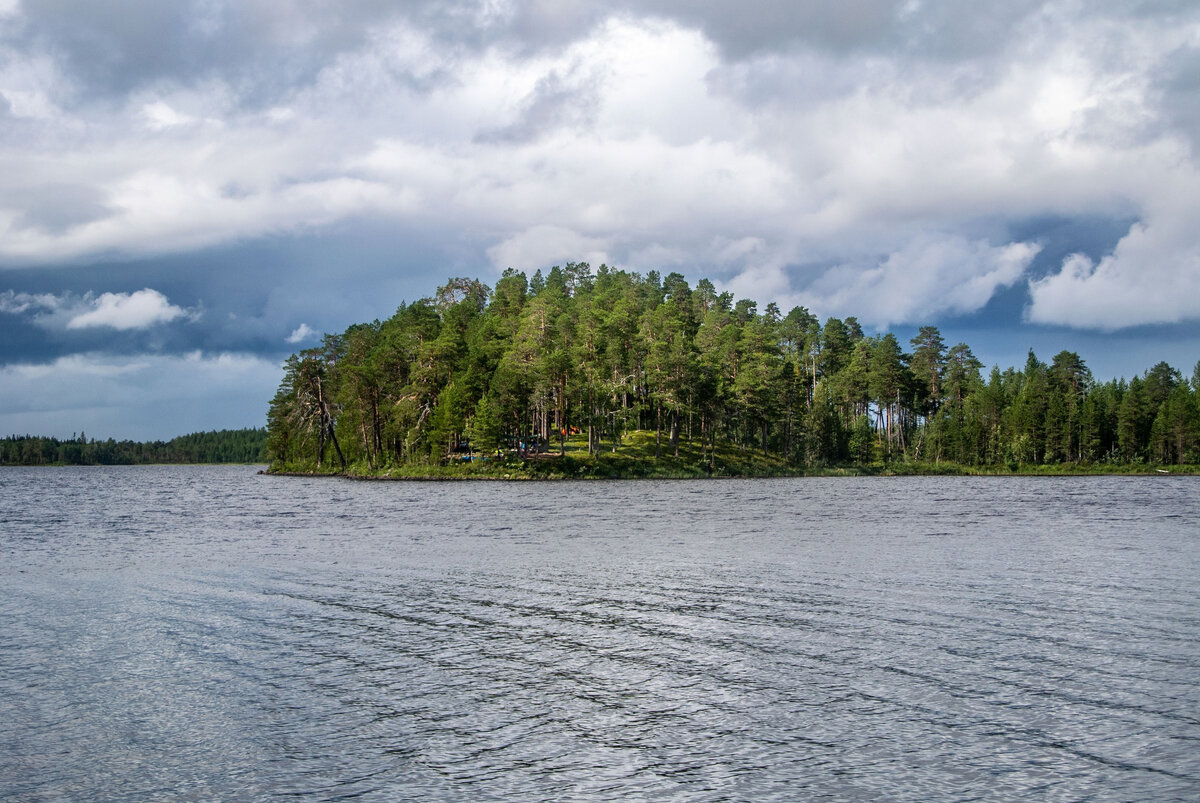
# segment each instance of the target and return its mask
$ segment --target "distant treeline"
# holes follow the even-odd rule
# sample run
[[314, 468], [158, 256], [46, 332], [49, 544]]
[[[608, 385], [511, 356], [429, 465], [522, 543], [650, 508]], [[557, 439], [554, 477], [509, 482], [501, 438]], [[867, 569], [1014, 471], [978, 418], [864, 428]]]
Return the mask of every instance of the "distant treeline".
[[795, 467], [908, 462], [1014, 467], [1059, 464], [1200, 463], [1200, 366], [1188, 377], [1162, 361], [1135, 378], [1097, 382], [1079, 354], [1063, 350], [1046, 363], [1030, 352], [1022, 368], [993, 368], [987, 376], [967, 344], [947, 345], [936, 327], [924, 326], [906, 347], [891, 333], [867, 336], [854, 318], [820, 320], [801, 306], [785, 312], [772, 303], [760, 311], [754, 301], [736, 299], [702, 279], [693, 290], [680, 274], [636, 273], [572, 263], [531, 277], [509, 269], [492, 289], [477, 280], [453, 279], [433, 297], [401, 306], [389, 320], [355, 325], [288, 359], [283, 381], [268, 411], [270, 460], [277, 470], [380, 471], [392, 466], [435, 464], [467, 446], [484, 453], [529, 446], [565, 452], [567, 439], [586, 437], [588, 455], [621, 449], [625, 433], [645, 429], [655, 434], [655, 456], [679, 453], [679, 443], [700, 445], [711, 458], [720, 443], [775, 455]]
[[169, 441], [142, 442], [88, 439], [84, 433], [70, 440], [33, 436], [9, 436], [0, 441], [0, 465], [92, 465], [258, 463], [266, 461], [266, 429], [250, 429], [210, 431], [179, 436]]

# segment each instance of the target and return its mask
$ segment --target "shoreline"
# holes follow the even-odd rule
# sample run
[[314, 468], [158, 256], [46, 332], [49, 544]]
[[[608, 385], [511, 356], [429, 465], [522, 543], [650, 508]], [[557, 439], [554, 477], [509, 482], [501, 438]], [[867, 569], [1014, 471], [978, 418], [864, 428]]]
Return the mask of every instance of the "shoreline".
[[330, 478], [369, 482], [415, 482], [458, 481], [527, 482], [652, 480], [718, 480], [828, 478], [887, 478], [923, 476], [936, 477], [1137, 477], [1161, 479], [1176, 477], [1194, 477], [1200, 475], [1200, 466], [1184, 466], [1076, 467], [1064, 466], [1019, 468], [1014, 470], [1003, 467], [939, 467], [919, 465], [908, 468], [859, 466], [834, 467], [792, 471], [695, 474], [686, 472], [638, 473], [583, 473], [559, 472], [530, 473], [517, 469], [506, 472], [457, 472], [452, 469], [425, 473], [332, 471], [260, 470], [257, 474], [265, 476], [307, 478]]

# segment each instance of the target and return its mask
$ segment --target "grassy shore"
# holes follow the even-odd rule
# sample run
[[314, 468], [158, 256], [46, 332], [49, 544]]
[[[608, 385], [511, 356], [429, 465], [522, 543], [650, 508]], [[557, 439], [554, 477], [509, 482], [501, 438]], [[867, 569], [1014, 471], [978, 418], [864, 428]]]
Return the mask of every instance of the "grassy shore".
[[468, 460], [459, 459], [421, 465], [414, 464], [377, 468], [361, 463], [348, 466], [345, 471], [327, 469], [318, 472], [311, 466], [272, 466], [270, 473], [307, 475], [328, 474], [363, 479], [427, 480], [452, 479], [591, 479], [842, 476], [1032, 476], [1200, 474], [1200, 465], [1164, 466], [1145, 464], [1084, 464], [968, 466], [945, 462], [895, 460], [857, 465], [797, 467], [763, 451], [719, 444], [713, 457], [697, 443], [679, 442], [678, 457], [665, 437], [657, 458], [655, 433], [638, 430], [627, 435], [617, 447], [607, 441], [598, 455], [588, 455], [586, 437], [577, 435], [566, 441], [565, 455], [558, 450], [526, 458], [512, 453]]

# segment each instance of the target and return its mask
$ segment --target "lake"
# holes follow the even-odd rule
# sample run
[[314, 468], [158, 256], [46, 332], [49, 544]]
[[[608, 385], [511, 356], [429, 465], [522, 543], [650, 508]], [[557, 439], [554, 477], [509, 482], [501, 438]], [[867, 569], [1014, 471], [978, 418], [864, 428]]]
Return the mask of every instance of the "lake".
[[372, 482], [259, 476], [252, 467], [0, 468], [0, 798], [22, 800], [233, 800], [290, 797], [305, 800], [737, 800], [1200, 799], [1200, 477], [898, 478], [560, 482]]

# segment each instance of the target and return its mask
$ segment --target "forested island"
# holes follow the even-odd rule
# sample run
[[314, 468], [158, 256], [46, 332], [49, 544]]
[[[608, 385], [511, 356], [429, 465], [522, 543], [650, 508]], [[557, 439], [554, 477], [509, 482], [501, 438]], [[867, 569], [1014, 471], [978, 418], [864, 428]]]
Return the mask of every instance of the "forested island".
[[531, 277], [509, 268], [491, 289], [477, 279], [452, 278], [431, 297], [401, 305], [389, 320], [356, 325], [288, 358], [282, 382], [268, 410], [267, 444], [271, 472], [343, 474], [366, 477], [770, 476], [849, 471], [854, 473], [1195, 472], [1200, 461], [1200, 362], [1190, 378], [1164, 362], [1133, 378], [1097, 382], [1078, 353], [1063, 350], [1045, 364], [1031, 351], [1024, 366], [982, 374], [983, 366], [964, 342], [947, 347], [937, 327], [923, 326], [905, 349], [894, 334], [866, 335], [855, 318], [820, 320], [802, 306], [787, 311], [720, 293], [705, 278], [693, 289], [678, 272], [663, 277], [570, 262]]
[[261, 428], [192, 433], [164, 441], [144, 442], [88, 439], [85, 432], [66, 440], [37, 436], [9, 436], [0, 441], [0, 466], [74, 465], [202, 464], [217, 463], [266, 463], [266, 430]]

